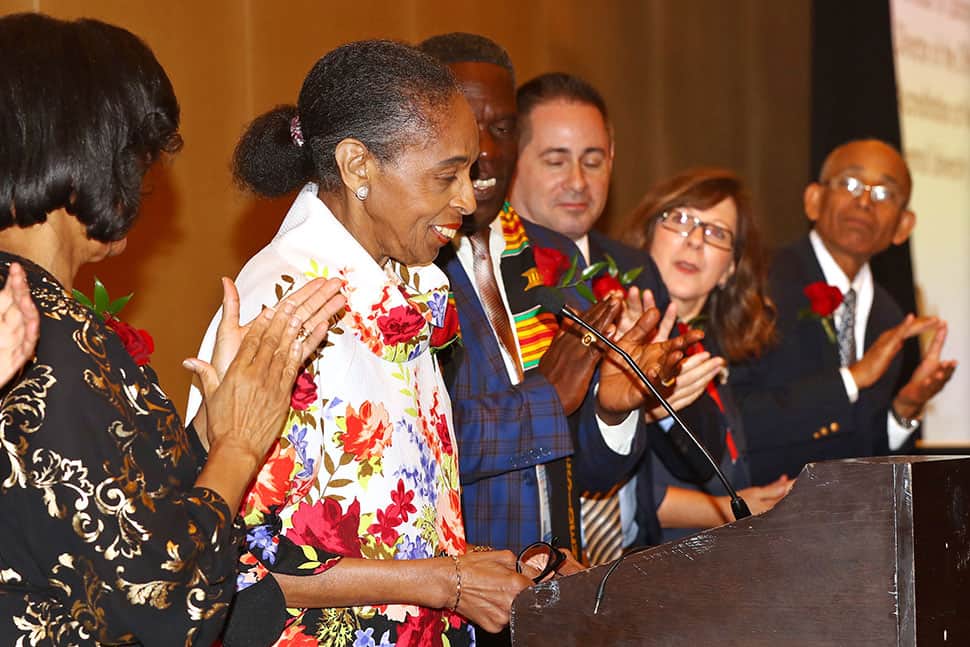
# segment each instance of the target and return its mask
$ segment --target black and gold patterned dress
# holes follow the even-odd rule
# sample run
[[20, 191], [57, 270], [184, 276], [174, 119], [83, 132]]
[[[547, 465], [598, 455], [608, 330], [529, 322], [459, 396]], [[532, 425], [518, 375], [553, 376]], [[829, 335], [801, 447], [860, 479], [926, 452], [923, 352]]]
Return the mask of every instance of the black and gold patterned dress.
[[96, 316], [69, 296], [53, 276], [27, 260], [0, 252], [0, 275], [5, 279], [11, 261], [23, 264], [40, 317], [40, 335], [34, 360], [3, 390], [0, 414], [0, 644], [22, 646], [112, 644], [174, 645], [211, 645], [220, 632], [234, 588], [241, 529], [219, 494], [193, 485], [205, 456], [193, 433], [186, 431], [171, 401], [164, 395], [150, 366], [137, 366], [119, 338]]

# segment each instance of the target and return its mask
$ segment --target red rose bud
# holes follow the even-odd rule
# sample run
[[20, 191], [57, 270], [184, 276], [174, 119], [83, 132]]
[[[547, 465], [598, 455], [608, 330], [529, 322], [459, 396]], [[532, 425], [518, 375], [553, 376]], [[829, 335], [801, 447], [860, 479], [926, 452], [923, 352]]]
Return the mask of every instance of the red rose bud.
[[377, 323], [387, 346], [409, 341], [417, 335], [427, 323], [423, 315], [411, 306], [397, 306], [391, 309], [387, 315], [378, 318]]
[[811, 310], [821, 317], [826, 317], [832, 314], [839, 306], [843, 300], [843, 296], [841, 292], [837, 287], [829, 285], [823, 281], [818, 281], [805, 287], [803, 291], [810, 303]]
[[546, 248], [537, 246], [533, 246], [533, 251], [537, 269], [544, 286], [557, 286], [560, 278], [565, 271], [570, 268], [570, 262], [567, 256], [558, 250], [551, 248]]
[[626, 295], [626, 289], [617, 278], [609, 274], [602, 274], [592, 280], [591, 287], [594, 295], [598, 301], [603, 299], [613, 292], [618, 292], [622, 295]]
[[459, 333], [459, 320], [455, 306], [450, 302], [446, 308], [444, 320], [441, 327], [433, 327], [430, 342], [431, 348], [442, 348], [448, 345]]
[[302, 411], [307, 409], [317, 398], [317, 387], [312, 375], [302, 369], [295, 382], [291, 397], [291, 408]]
[[154, 350], [154, 341], [150, 334], [144, 330], [138, 329], [116, 318], [108, 317], [105, 322], [120, 338], [126, 350], [138, 366], [147, 365], [150, 361], [150, 357]]

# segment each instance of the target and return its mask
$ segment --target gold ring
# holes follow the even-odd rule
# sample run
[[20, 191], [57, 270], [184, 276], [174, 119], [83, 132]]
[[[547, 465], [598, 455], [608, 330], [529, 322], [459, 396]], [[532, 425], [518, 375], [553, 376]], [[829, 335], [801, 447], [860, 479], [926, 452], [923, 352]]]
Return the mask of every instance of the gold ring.
[[661, 386], [668, 388], [674, 384], [676, 377], [669, 378], [671, 379], [661, 381]]
[[591, 333], [587, 333], [582, 337], [581, 342], [584, 346], [588, 347], [594, 342], [595, 338]]
[[305, 341], [309, 337], [309, 333], [304, 326], [301, 326], [296, 337], [297, 340], [301, 342]]

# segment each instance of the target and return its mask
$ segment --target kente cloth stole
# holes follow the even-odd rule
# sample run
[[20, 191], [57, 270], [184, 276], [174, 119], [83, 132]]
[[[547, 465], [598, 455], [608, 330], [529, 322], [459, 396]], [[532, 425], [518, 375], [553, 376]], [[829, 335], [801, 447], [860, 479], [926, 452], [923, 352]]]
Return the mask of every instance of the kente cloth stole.
[[[502, 279], [520, 348], [524, 373], [535, 368], [558, 332], [559, 326], [555, 315], [542, 311], [531, 289], [542, 285], [527, 234], [519, 216], [509, 203], [505, 202], [499, 216], [505, 243], [500, 262]], [[574, 489], [572, 470], [572, 458], [566, 458], [544, 464], [548, 484], [551, 532], [558, 539], [560, 546], [569, 548], [576, 555], [580, 555], [579, 498]]]
[[514, 323], [515, 331], [520, 347], [524, 372], [535, 368], [560, 328], [554, 315], [541, 310], [530, 290], [540, 285], [534, 257], [530, 250], [530, 243], [520, 218], [507, 201], [499, 216], [505, 243], [501, 261], [503, 281]]

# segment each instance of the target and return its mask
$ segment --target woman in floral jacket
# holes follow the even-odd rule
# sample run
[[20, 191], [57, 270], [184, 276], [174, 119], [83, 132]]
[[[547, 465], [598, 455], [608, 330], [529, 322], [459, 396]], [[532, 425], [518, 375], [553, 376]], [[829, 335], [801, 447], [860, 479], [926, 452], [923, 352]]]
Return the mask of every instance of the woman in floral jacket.
[[[468, 170], [477, 157], [477, 126], [449, 71], [405, 44], [371, 40], [342, 46], [318, 61], [304, 82], [297, 106], [280, 107], [257, 119], [243, 137], [235, 153], [235, 173], [241, 182], [262, 195], [278, 195], [303, 186], [274, 239], [245, 265], [238, 278], [244, 318], [273, 303], [312, 277], [339, 277], [348, 306], [332, 328], [327, 342], [299, 377], [284, 430], [244, 503], [249, 553], [244, 556], [238, 596], [225, 638], [226, 644], [333, 645], [462, 645], [475, 641], [468, 619], [491, 631], [506, 625], [513, 596], [530, 582], [514, 571], [514, 556], [506, 551], [466, 552], [450, 401], [433, 352], [455, 341], [458, 333], [446, 276], [431, 263], [441, 246], [450, 243], [464, 215], [476, 208]], [[217, 313], [199, 354], [207, 357], [216, 336]]]

